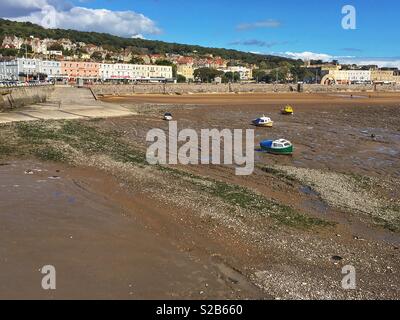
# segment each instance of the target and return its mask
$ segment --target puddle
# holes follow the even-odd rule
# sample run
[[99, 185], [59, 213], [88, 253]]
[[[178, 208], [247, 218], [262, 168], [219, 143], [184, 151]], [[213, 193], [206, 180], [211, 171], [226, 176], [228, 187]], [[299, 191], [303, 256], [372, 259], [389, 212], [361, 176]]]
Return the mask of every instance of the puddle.
[[300, 192], [307, 195], [312, 195], [320, 197], [318, 196], [320, 195], [309, 186], [301, 186], [300, 188]]
[[370, 98], [368, 96], [352, 95], [336, 94], [332, 94], [328, 95], [328, 96], [344, 98], [351, 99], [366, 99]]

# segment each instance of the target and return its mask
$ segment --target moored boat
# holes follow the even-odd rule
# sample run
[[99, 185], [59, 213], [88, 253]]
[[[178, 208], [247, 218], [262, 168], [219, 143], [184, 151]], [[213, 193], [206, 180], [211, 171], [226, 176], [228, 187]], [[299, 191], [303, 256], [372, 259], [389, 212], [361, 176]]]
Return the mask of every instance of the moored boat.
[[173, 117], [171, 113], [168, 112], [164, 114], [164, 120], [167, 121], [172, 121], [173, 119]]
[[289, 105], [285, 106], [282, 110], [282, 114], [287, 115], [293, 115], [294, 113], [293, 107]]
[[285, 139], [281, 139], [277, 140], [266, 140], [261, 142], [260, 145], [262, 150], [273, 154], [289, 155], [293, 154], [294, 149], [293, 144], [289, 141]]
[[263, 116], [263, 117], [258, 118], [252, 121], [252, 122], [255, 126], [264, 127], [273, 127], [274, 122], [268, 117]]

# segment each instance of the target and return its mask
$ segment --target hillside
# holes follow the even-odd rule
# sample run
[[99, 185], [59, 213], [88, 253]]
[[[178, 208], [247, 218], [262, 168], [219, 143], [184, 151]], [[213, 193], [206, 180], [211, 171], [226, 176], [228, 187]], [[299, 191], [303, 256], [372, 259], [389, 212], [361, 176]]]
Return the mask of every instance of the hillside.
[[261, 55], [228, 49], [216, 48], [210, 48], [194, 45], [171, 43], [160, 41], [139, 39], [125, 38], [103, 33], [91, 32], [84, 32], [72, 30], [56, 29], [46, 29], [38, 25], [29, 22], [23, 23], [0, 19], [0, 42], [7, 35], [13, 35], [26, 38], [30, 36], [38, 37], [42, 39], [47, 38], [57, 39], [67, 38], [75, 42], [84, 42], [90, 44], [100, 45], [110, 50], [115, 50], [124, 49], [130, 47], [138, 53], [145, 53], [156, 54], [161, 53], [190, 54], [197, 50], [197, 55], [202, 55], [211, 54], [215, 56], [219, 56], [225, 59], [240, 60], [246, 63], [257, 64], [264, 62], [269, 66], [273, 67], [283, 62], [289, 62], [291, 65], [300, 63], [300, 61], [277, 56], [265, 55]]

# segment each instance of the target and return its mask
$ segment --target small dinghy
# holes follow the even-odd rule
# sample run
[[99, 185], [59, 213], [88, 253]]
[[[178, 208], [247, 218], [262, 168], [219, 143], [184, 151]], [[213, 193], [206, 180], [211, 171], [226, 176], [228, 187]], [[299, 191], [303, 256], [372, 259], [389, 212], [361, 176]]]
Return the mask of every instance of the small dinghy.
[[282, 110], [282, 114], [287, 115], [293, 115], [294, 113], [293, 107], [289, 105], [288, 105], [283, 109]]
[[252, 121], [252, 122], [255, 126], [262, 127], [273, 127], [274, 122], [268, 117], [263, 116], [263, 117], [258, 118]]
[[283, 139], [278, 139], [280, 140], [266, 140], [261, 142], [260, 145], [262, 150], [267, 152], [269, 153], [281, 155], [289, 155], [293, 154], [294, 148], [291, 142], [287, 140]]
[[173, 119], [173, 117], [171, 113], [168, 112], [164, 114], [164, 120], [167, 121], [172, 121]]

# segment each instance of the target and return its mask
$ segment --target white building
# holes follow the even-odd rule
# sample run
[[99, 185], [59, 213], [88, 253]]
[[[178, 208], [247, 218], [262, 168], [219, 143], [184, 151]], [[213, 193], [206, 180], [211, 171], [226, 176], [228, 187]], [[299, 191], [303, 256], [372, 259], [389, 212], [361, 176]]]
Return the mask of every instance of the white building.
[[58, 50], [51, 50], [47, 51], [48, 56], [49, 55], [62, 56], [63, 56], [63, 52]]
[[[17, 58], [16, 60], [0, 62], [0, 79], [7, 80], [18, 80], [23, 77], [28, 78], [37, 77], [41, 73], [47, 74], [51, 71], [56, 73], [61, 71], [60, 67], [57, 67], [58, 62], [48, 61], [44, 62], [38, 59]], [[44, 69], [42, 65], [44, 63], [45, 67]], [[45, 68], [46, 72], [43, 72]]]
[[32, 50], [34, 53], [41, 54], [47, 54], [47, 45], [43, 40], [36, 38], [32, 39], [31, 39], [30, 43], [32, 48]]
[[130, 80], [134, 79], [133, 70], [134, 65], [128, 64], [100, 64], [100, 78], [103, 80], [113, 80], [111, 79], [120, 80]]
[[252, 79], [252, 69], [242, 66], [231, 66], [224, 70], [222, 70], [226, 73], [228, 72], [239, 73], [241, 81], [242, 80], [248, 80]]
[[100, 64], [100, 78], [103, 80], [151, 80], [168, 79], [172, 79], [172, 66], [144, 65], [122, 64]]
[[39, 72], [43, 74], [46, 74], [48, 79], [52, 79], [61, 77], [62, 76], [61, 67], [61, 62], [57, 61], [41, 61], [41, 62], [39, 66]]
[[2, 46], [5, 48], [14, 48], [19, 50], [24, 43], [24, 39], [15, 36], [11, 37], [7, 36], [3, 39]]
[[369, 70], [348, 70], [348, 79], [350, 83], [371, 82], [371, 71]]
[[29, 77], [38, 75], [40, 72], [40, 68], [41, 60], [37, 59], [36, 59], [17, 58], [16, 60], [18, 65], [18, 76], [24, 76], [24, 75]]
[[322, 78], [321, 83], [325, 84], [330, 83], [342, 84], [361, 83], [370, 83], [373, 79], [371, 70], [342, 70], [339, 68], [335, 69], [329, 70], [329, 73]]
[[18, 64], [16, 60], [11, 60], [13, 61], [1, 61], [0, 64], [0, 80], [18, 80]]

